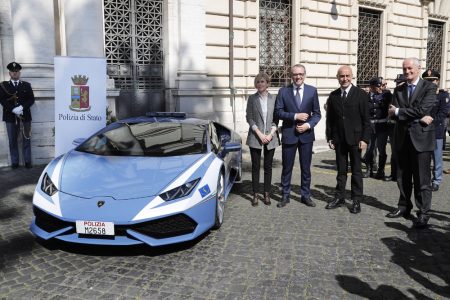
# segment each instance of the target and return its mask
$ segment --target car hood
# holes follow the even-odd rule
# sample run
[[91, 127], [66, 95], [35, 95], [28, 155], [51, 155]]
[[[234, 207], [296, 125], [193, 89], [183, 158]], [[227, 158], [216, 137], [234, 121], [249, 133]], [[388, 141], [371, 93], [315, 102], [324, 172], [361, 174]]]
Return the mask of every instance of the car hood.
[[59, 191], [83, 198], [104, 197], [111, 197], [117, 200], [133, 199], [158, 195], [161, 191], [181, 174], [206, 154], [165, 157], [101, 156], [76, 151], [72, 151], [67, 154], [61, 170]]

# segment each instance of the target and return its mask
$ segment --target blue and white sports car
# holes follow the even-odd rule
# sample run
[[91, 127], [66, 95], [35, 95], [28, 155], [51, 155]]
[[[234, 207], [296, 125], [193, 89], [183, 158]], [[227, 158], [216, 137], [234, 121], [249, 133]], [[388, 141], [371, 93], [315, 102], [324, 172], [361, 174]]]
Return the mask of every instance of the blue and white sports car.
[[126, 245], [145, 244], [156, 246], [192, 240], [212, 228], [219, 228], [223, 222], [225, 202], [234, 182], [241, 178], [242, 142], [240, 136], [217, 122], [186, 117], [184, 113], [151, 113], [144, 117], [129, 118], [109, 125], [81, 143], [74, 149], [56, 158], [46, 166], [35, 189], [33, 200], [34, 216], [30, 228], [35, 235], [44, 240], [55, 239], [76, 243], [106, 245]]

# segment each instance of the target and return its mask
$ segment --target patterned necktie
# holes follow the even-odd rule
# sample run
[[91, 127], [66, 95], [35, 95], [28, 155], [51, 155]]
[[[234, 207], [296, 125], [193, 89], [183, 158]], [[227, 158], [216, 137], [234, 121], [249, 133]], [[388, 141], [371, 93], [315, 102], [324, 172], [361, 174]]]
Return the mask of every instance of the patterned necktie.
[[300, 108], [301, 102], [300, 87], [297, 87], [296, 90], [295, 98], [298, 105]]

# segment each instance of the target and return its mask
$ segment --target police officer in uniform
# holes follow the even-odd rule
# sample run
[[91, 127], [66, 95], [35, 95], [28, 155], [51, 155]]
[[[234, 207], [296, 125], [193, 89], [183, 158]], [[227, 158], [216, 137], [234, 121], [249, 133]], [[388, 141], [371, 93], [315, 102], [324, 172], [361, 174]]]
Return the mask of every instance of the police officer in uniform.
[[[434, 192], [439, 190], [439, 187], [442, 181], [443, 167], [443, 150], [445, 149], [445, 145], [444, 141], [446, 128], [445, 127], [445, 122], [449, 109], [448, 103], [449, 99], [449, 95], [444, 89], [437, 90], [436, 101], [429, 115], [433, 118], [433, 124], [435, 125], [436, 135], [435, 149], [433, 153], [433, 158], [432, 189]], [[438, 86], [439, 85], [440, 75], [438, 72], [429, 68], [422, 75], [422, 79], [432, 82]]]
[[[385, 177], [383, 181], [397, 181], [397, 164], [395, 152], [393, 149], [393, 140], [395, 124], [395, 120], [391, 118], [389, 118], [387, 124], [388, 122], [388, 134], [389, 140], [391, 147], [391, 157], [390, 161], [391, 169], [391, 173], [390, 175]], [[395, 80], [394, 81], [396, 85], [397, 86], [402, 85], [406, 83], [406, 77], [402, 74], [398, 74]]]
[[32, 168], [31, 159], [31, 120], [32, 120], [30, 108], [35, 102], [34, 94], [30, 83], [20, 80], [20, 72], [22, 68], [20, 64], [16, 62], [12, 62], [7, 65], [7, 69], [9, 70], [10, 80], [1, 82], [0, 85], [0, 102], [3, 107], [3, 121], [5, 122], [9, 141], [9, 147], [11, 159], [11, 166], [14, 170], [19, 167], [19, 154], [18, 139], [19, 135], [22, 135], [23, 156], [26, 168]]
[[[392, 99], [391, 91], [382, 89], [382, 77], [376, 77], [369, 80], [370, 87], [369, 116], [370, 114], [371, 129], [372, 133], [369, 145], [365, 155], [366, 171], [363, 175], [364, 178], [371, 177], [378, 179], [384, 179], [385, 175], [384, 171], [387, 158], [386, 147], [388, 135], [388, 109]], [[379, 155], [378, 158], [378, 169], [375, 175], [374, 172], [374, 163], [375, 149], [377, 149]]]

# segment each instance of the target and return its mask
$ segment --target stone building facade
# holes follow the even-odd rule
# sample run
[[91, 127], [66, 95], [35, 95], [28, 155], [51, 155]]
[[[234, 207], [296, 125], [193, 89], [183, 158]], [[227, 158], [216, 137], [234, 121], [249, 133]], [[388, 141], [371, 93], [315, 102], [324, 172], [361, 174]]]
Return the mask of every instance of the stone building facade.
[[[272, 70], [279, 78], [272, 84], [271, 92], [276, 93], [286, 77], [277, 65], [305, 64], [307, 71], [306, 82], [318, 88], [321, 105], [325, 103], [328, 93], [337, 87], [336, 72], [339, 65], [348, 64], [352, 66], [355, 76], [354, 84], [365, 84], [364, 76], [381, 76], [387, 79], [389, 88], [394, 88], [393, 79], [400, 73], [402, 60], [406, 57], [419, 57], [424, 68], [431, 61], [439, 66], [441, 74], [441, 88], [450, 88], [450, 61], [449, 32], [450, 0], [145, 0], [51, 0], [8, 0], [0, 2], [0, 80], [9, 80], [6, 64], [15, 60], [23, 65], [22, 79], [30, 82], [35, 90], [36, 102], [32, 108], [33, 120], [32, 152], [34, 165], [45, 163], [54, 157], [54, 83], [53, 60], [55, 56], [107, 57], [108, 69], [105, 75], [109, 81], [107, 94], [110, 111], [119, 117], [142, 114], [149, 110], [184, 111], [193, 116], [216, 119], [245, 135], [248, 129], [245, 119], [246, 98], [254, 91], [253, 78], [261, 69], [266, 70], [265, 61], [276, 64]], [[0, 166], [10, 165], [6, 128], [3, 122], [0, 126]], [[324, 139], [324, 117], [315, 130], [317, 139]], [[437, 45], [429, 43], [436, 24], [439, 35]], [[374, 32], [374, 38], [366, 45], [362, 31]], [[278, 21], [271, 14], [279, 11], [288, 13]], [[289, 21], [288, 30], [280, 28], [280, 21]], [[278, 53], [280, 47], [286, 48], [286, 52]], [[371, 25], [371, 16], [378, 23]], [[270, 23], [262, 24], [263, 17]]]

